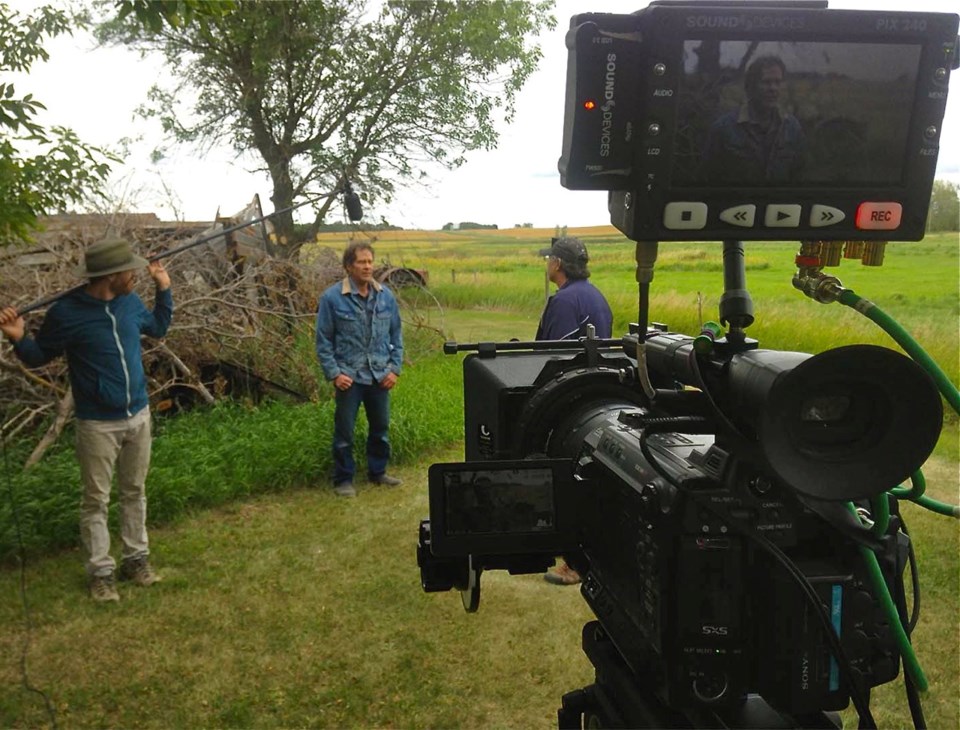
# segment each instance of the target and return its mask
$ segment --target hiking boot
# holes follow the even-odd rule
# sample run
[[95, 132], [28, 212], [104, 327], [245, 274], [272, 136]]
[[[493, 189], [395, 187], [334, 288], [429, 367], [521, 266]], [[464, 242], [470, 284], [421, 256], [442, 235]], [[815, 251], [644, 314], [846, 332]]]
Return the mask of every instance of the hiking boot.
[[574, 585], [581, 582], [581, 578], [578, 572], [569, 567], [566, 563], [561, 563], [555, 570], [544, 574], [544, 579], [549, 583], [556, 585]]
[[120, 597], [116, 589], [114, 576], [112, 573], [104, 576], [91, 576], [89, 583], [89, 589], [91, 597], [95, 602], [99, 603], [118, 602]]
[[120, 581], [130, 581], [139, 586], [149, 586], [162, 580], [161, 576], [156, 573], [150, 564], [146, 556], [128, 559], [122, 562], [120, 568], [118, 577]]
[[348, 481], [334, 485], [333, 490], [338, 497], [356, 497], [357, 493], [352, 482]]
[[393, 487], [400, 486], [403, 482], [401, 479], [390, 476], [385, 473], [375, 476], [371, 475], [369, 480], [371, 484], [376, 484], [388, 487]]

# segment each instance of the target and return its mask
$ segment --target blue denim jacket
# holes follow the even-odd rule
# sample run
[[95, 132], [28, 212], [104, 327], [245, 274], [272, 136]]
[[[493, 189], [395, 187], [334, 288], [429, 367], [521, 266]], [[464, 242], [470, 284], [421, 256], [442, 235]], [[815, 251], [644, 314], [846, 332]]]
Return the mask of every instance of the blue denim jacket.
[[802, 183], [806, 151], [805, 135], [797, 119], [791, 115], [781, 115], [778, 124], [766, 132], [751, 117], [747, 107], [724, 114], [711, 125], [703, 153], [702, 174], [703, 181], [709, 184], [727, 182], [750, 184], [779, 183]]
[[401, 374], [403, 350], [400, 315], [396, 299], [390, 290], [376, 282], [371, 283], [368, 297], [372, 297], [372, 317], [368, 317], [366, 303], [348, 276], [341, 281], [327, 288], [319, 299], [315, 331], [316, 354], [327, 380], [332, 380], [342, 373], [354, 379], [366, 368], [378, 383], [390, 372]]

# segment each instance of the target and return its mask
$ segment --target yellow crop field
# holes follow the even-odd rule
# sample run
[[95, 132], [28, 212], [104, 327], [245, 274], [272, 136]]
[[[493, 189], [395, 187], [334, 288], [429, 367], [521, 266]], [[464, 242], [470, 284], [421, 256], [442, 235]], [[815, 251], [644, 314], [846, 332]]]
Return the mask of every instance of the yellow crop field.
[[[460, 244], [469, 241], [475, 242], [485, 240], [492, 242], [531, 241], [548, 241], [557, 234], [556, 229], [550, 228], [476, 229], [443, 231], [415, 230], [377, 230], [365, 231], [359, 228], [355, 231], [328, 233], [319, 233], [316, 239], [319, 244], [327, 246], [343, 246], [351, 240], [366, 240], [379, 245], [404, 244], [423, 244], [427, 245]], [[598, 237], [618, 237], [627, 240], [615, 227], [608, 225], [567, 229], [567, 235], [579, 237], [587, 240]]]

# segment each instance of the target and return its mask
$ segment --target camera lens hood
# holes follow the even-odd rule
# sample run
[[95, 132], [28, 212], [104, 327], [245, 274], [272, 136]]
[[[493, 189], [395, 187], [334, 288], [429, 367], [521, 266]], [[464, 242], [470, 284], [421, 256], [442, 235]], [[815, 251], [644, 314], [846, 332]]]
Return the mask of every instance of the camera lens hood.
[[918, 364], [900, 353], [874, 345], [853, 345], [833, 349], [807, 359], [776, 377], [759, 417], [758, 438], [770, 466], [792, 489], [811, 498], [834, 501], [845, 501], [872, 497], [901, 484], [922, 466], [934, 448], [942, 426], [943, 410], [940, 395], [931, 377]]

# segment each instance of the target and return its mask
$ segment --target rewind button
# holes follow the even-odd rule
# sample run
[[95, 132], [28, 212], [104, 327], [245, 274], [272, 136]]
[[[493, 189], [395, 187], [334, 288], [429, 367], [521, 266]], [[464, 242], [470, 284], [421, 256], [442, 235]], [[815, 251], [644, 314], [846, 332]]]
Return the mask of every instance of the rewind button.
[[814, 204], [811, 208], [809, 223], [811, 227], [822, 227], [834, 225], [842, 222], [845, 218], [844, 212], [835, 207], [818, 204]]
[[719, 214], [719, 218], [721, 221], [731, 225], [748, 228], [754, 226], [756, 210], [756, 205], [750, 203], [723, 209]]

